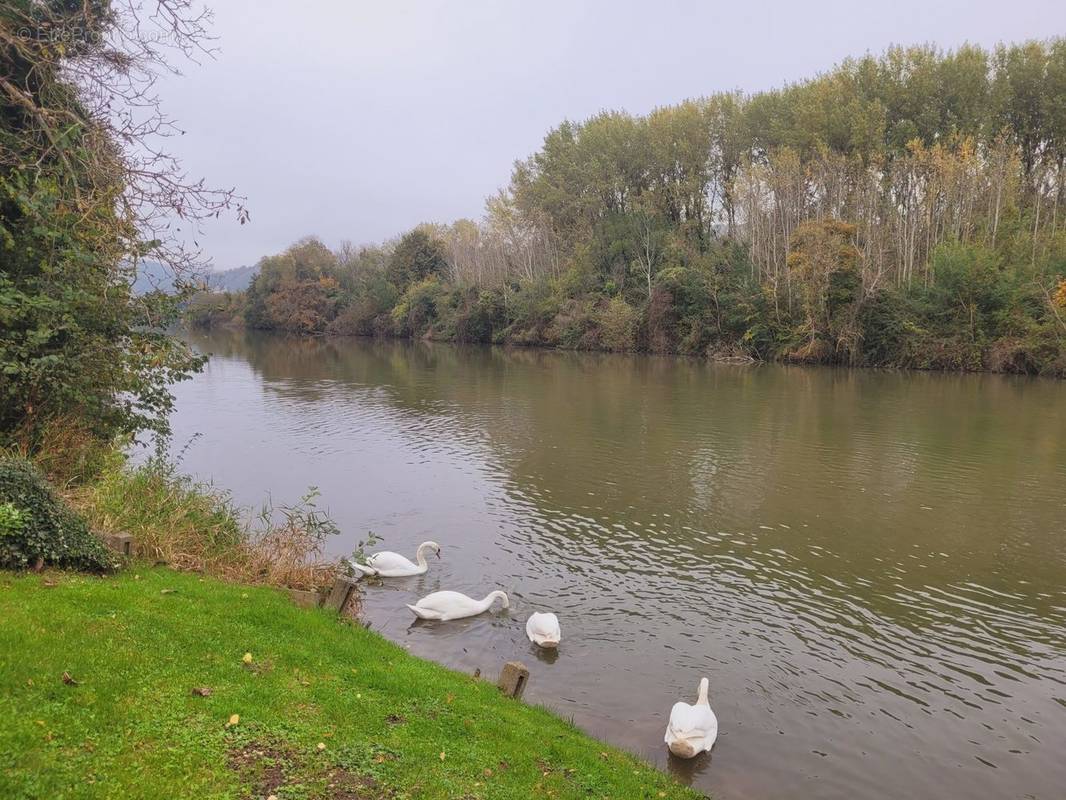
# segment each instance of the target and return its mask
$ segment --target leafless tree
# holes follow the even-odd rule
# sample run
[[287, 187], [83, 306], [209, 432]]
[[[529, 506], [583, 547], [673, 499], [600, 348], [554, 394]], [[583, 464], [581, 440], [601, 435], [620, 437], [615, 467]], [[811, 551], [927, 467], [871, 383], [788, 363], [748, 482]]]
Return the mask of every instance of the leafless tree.
[[[202, 250], [183, 228], [231, 210], [243, 225], [249, 218], [243, 199], [232, 189], [213, 188], [200, 179], [190, 178], [166, 146], [166, 140], [185, 132], [163, 112], [156, 89], [160, 75], [178, 72], [177, 63], [213, 57], [210, 12], [192, 0], [115, 0], [107, 5], [85, 1], [78, 4], [45, 3], [6, 4], [0, 15], [0, 47], [7, 49], [9, 64], [17, 60], [25, 67], [16, 74], [0, 74], [0, 91], [6, 103], [19, 108], [28, 122], [23, 135], [47, 144], [35, 167], [50, 158], [59, 162], [71, 192], [71, 200], [86, 217], [102, 206], [116, 209], [114, 233], [128, 264], [148, 255], [182, 274], [204, 263]], [[25, 166], [17, 142], [0, 147], [0, 166]], [[67, 147], [72, 131], [80, 133], [80, 147]]]

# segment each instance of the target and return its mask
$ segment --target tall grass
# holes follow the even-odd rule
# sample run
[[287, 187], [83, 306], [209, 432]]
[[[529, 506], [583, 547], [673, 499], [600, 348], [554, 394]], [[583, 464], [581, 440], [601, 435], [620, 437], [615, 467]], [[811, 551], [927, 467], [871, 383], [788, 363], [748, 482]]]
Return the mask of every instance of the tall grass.
[[180, 472], [181, 452], [172, 457], [165, 440], [158, 441], [153, 456], [136, 464], [127, 455], [128, 443], [102, 443], [73, 421], [59, 420], [45, 427], [34, 442], [19, 443], [14, 449], [30, 456], [99, 534], [131, 534], [138, 557], [166, 563], [177, 569], [202, 572], [233, 581], [312, 590], [332, 583], [338, 566], [325, 558], [325, 544], [338, 530], [328, 515], [317, 507], [318, 492], [313, 487], [293, 505], [267, 506], [254, 513], [237, 505], [228, 493]]
[[109, 533], [130, 533], [139, 556], [164, 562], [178, 569], [200, 571], [234, 581], [309, 589], [328, 585], [334, 579], [337, 567], [324, 559], [326, 539], [338, 530], [330, 518], [316, 507], [317, 490], [312, 489], [293, 506], [266, 507], [256, 516], [236, 506], [229, 494], [181, 473], [173, 462], [156, 458], [134, 466], [117, 452], [98, 478], [76, 494], [75, 500], [95, 528]]

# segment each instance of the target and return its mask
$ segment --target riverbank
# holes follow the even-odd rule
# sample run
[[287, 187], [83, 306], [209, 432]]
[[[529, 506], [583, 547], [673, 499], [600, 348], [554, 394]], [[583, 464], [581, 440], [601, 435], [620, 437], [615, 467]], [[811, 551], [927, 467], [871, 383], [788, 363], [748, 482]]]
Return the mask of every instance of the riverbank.
[[[469, 798], [582, 797], [698, 797], [654, 768], [585, 734], [544, 709], [507, 699], [494, 687], [495, 673], [478, 680], [415, 657], [348, 617], [295, 606], [284, 589], [329, 586], [337, 567], [323, 556], [323, 543], [337, 528], [309, 494], [250, 523], [226, 493], [186, 477], [162, 454], [132, 466], [121, 453], [58, 429], [35, 461], [63, 490], [46, 502], [69, 504], [100, 534], [129, 533], [137, 559], [104, 576], [54, 570], [0, 573], [0, 695], [6, 724], [0, 732], [0, 797], [85, 797]], [[22, 538], [35, 513], [9, 479], [3, 497], [20, 523], [10, 532], [16, 548], [37, 546]], [[30, 465], [7, 453], [4, 463]]]
[[613, 347], [564, 344], [557, 341], [468, 340], [451, 336], [438, 336], [430, 332], [420, 336], [385, 333], [342, 333], [327, 331], [310, 333], [267, 328], [250, 328], [238, 319], [226, 319], [206, 324], [186, 318], [179, 330], [190, 330], [206, 336], [217, 334], [237, 334], [247, 331], [255, 335], [269, 335], [314, 341], [341, 343], [348, 341], [373, 341], [407, 343], [423, 342], [444, 345], [497, 347], [514, 351], [534, 351], [662, 357], [733, 366], [753, 366], [763, 364], [798, 367], [821, 367], [877, 371], [967, 375], [1002, 375], [1060, 380], [1066, 378], [1066, 356], [1050, 370], [1028, 369], [999, 359], [994, 360], [991, 352], [973, 352], [970, 360], [954, 359], [949, 362], [867, 363], [852, 363], [787, 356], [767, 357], [738, 345], [726, 345], [720, 348], [709, 348], [703, 353], [693, 353], [681, 348], [654, 350], [639, 346]]
[[135, 564], [116, 575], [100, 578], [70, 573], [4, 574], [0, 579], [0, 678], [7, 721], [0, 732], [0, 793], [5, 797], [198, 797], [358, 798], [699, 797], [646, 764], [592, 739], [549, 712], [504, 698], [494, 685], [415, 658], [362, 626], [343, 623], [325, 611], [297, 609], [281, 591], [225, 583], [209, 577]]
[[185, 321], [204, 328], [244, 325], [254, 329], [305, 335], [353, 335], [597, 351], [682, 355], [718, 361], [753, 361], [964, 372], [989, 372], [1063, 377], [1066, 373], [1066, 282], [1056, 261], [1038, 269], [1015, 265], [1009, 256], [978, 247], [944, 242], [933, 255], [937, 280], [865, 286], [857, 271], [852, 226], [827, 220], [812, 227], [788, 256], [798, 266], [839, 251], [845, 263], [820, 265], [828, 274], [814, 280], [807, 266], [772, 284], [756, 282], [746, 250], [736, 242], [716, 241], [709, 256], [723, 263], [662, 268], [645, 286], [619, 284], [592, 269], [575, 266], [561, 276], [483, 285], [457, 282], [450, 276], [442, 245], [420, 230], [403, 237], [432, 253], [433, 270], [414, 281], [400, 268], [409, 257], [401, 242], [392, 253], [378, 253], [389, 267], [342, 258], [315, 240], [302, 240], [280, 255], [263, 259], [250, 286], [243, 293], [199, 293], [185, 305]]

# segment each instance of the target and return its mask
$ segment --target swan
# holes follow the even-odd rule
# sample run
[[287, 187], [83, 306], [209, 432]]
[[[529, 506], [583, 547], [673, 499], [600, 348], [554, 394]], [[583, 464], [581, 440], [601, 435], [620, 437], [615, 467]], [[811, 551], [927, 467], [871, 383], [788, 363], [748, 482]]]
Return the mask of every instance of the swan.
[[541, 647], [552, 649], [557, 647], [561, 638], [561, 631], [558, 619], [555, 613], [545, 613], [535, 612], [529, 618], [526, 625], [526, 633], [531, 642]]
[[381, 551], [373, 554], [368, 557], [364, 566], [351, 559], [347, 563], [358, 573], [375, 576], [388, 577], [399, 577], [419, 575], [427, 572], [428, 566], [425, 558], [424, 551], [433, 550], [439, 559], [441, 547], [436, 543], [428, 540], [419, 545], [416, 552], [416, 564], [402, 555], [391, 551]]
[[497, 590], [489, 593], [483, 600], [477, 600], [455, 591], [440, 591], [432, 593], [421, 599], [414, 605], [408, 604], [408, 608], [420, 619], [445, 621], [474, 616], [488, 610], [496, 598], [501, 599], [503, 609], [509, 608], [509, 600], [505, 593]]
[[704, 677], [700, 680], [698, 700], [693, 706], [679, 700], [672, 708], [664, 740], [671, 753], [682, 758], [691, 758], [702, 752], [710, 751], [716, 740], [718, 731], [717, 719], [708, 702], [708, 679]]

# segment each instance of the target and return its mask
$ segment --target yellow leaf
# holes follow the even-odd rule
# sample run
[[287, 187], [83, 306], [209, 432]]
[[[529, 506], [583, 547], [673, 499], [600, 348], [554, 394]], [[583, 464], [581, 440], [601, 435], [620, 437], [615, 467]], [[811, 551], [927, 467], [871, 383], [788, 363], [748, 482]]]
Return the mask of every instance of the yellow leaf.
[[443, 751], [441, 751], [440, 756], [439, 756], [441, 761], [444, 761], [445, 759], [445, 752]]
[[246, 652], [243, 657], [242, 660], [244, 664], [251, 664], [253, 661], [253, 657], [250, 652]]
[[239, 723], [240, 718], [239, 714], [232, 714], [229, 720], [226, 727], [235, 726]]

